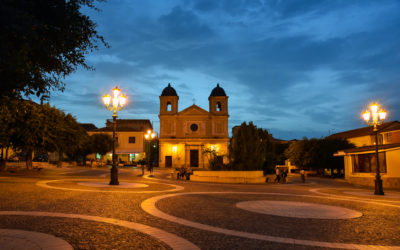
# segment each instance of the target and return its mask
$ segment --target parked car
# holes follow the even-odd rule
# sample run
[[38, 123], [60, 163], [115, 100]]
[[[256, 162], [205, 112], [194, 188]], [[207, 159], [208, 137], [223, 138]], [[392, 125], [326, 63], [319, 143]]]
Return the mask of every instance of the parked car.
[[33, 160], [35, 162], [48, 162], [48, 158], [49, 158], [47, 154], [42, 154], [35, 156]]

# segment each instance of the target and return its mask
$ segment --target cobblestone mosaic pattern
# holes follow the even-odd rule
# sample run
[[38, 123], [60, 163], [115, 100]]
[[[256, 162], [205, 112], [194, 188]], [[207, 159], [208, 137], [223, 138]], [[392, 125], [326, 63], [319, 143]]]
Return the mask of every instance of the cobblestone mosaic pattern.
[[[395, 190], [385, 190], [389, 195], [382, 197], [367, 196], [369, 188], [355, 187], [340, 181], [315, 178], [308, 178], [309, 183], [303, 184], [294, 177], [289, 185], [269, 183], [257, 185], [195, 183], [185, 180], [177, 180], [169, 178], [169, 171], [156, 169], [153, 177], [141, 176], [141, 169], [124, 168], [119, 171], [120, 183], [139, 183], [148, 186], [122, 188], [78, 185], [78, 183], [107, 183], [109, 170], [105, 168], [94, 169], [86, 168], [52, 168], [39, 171], [17, 171], [0, 173], [0, 228], [22, 230], [49, 234], [64, 240], [76, 249], [173, 249], [168, 238], [177, 239], [175, 249], [322, 249], [334, 247], [345, 248], [366, 248], [378, 246], [393, 247], [400, 247], [399, 227], [400, 201]], [[322, 210], [312, 213], [329, 214], [323, 206], [331, 206], [347, 211], [360, 212], [359, 216], [344, 218], [326, 218], [293, 217], [283, 213], [285, 209], [299, 213], [295, 205], [300, 203], [321, 206]], [[5, 211], [67, 214], [73, 216], [83, 216], [101, 218], [96, 221], [82, 218], [50, 217], [35, 215], [22, 215], [4, 214]], [[275, 208], [275, 213], [265, 213], [273, 202], [288, 206], [284, 209]], [[142, 204], [149, 204], [155, 201], [151, 210], [144, 209]], [[246, 204], [254, 210], [240, 208], [237, 204]], [[142, 229], [129, 227], [126, 225], [138, 225]]]

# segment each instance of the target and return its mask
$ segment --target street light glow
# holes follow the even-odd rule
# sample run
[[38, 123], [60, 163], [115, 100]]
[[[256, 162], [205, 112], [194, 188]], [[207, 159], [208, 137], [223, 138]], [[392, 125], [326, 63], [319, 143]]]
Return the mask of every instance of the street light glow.
[[[377, 126], [383, 123], [384, 120], [386, 119], [387, 113], [384, 109], [380, 109], [379, 105], [376, 103], [374, 103], [369, 106], [370, 111], [366, 110], [362, 113], [363, 118], [367, 124], [373, 126], [373, 130], [375, 134], [375, 139], [376, 169], [375, 186], [375, 190], [374, 194], [377, 195], [384, 195], [382, 180], [380, 175], [379, 158], [379, 151], [378, 147], [379, 142], [378, 133], [379, 131]], [[372, 114], [372, 120], [371, 117], [371, 112]]]
[[113, 90], [113, 92], [114, 98], [118, 97], [120, 93], [120, 89], [116, 86]]
[[362, 115], [364, 120], [366, 121], [366, 122], [370, 120], [370, 112], [369, 111], [365, 111]]
[[144, 135], [146, 140], [150, 139], [154, 139], [156, 136], [156, 134], [149, 129], [148, 131], [147, 129], [147, 133]]
[[382, 120], [382, 121], [386, 119], [387, 112], [386, 111], [382, 109], [379, 113], [380, 120]]
[[103, 101], [106, 106], [109, 106], [111, 100], [111, 96], [107, 94], [103, 96]]
[[[116, 111], [120, 111], [126, 103], [127, 102], [127, 98], [126, 95], [123, 95], [118, 87], [116, 87], [111, 91], [113, 92], [113, 96], [111, 97], [111, 96], [107, 94], [103, 96], [103, 101], [108, 110], [113, 111], [114, 111], [114, 114], [116, 114]], [[112, 105], [109, 104], [111, 104], [111, 100], [112, 101]]]
[[362, 115], [363, 118], [368, 125], [374, 125], [374, 128], [376, 128], [376, 126], [382, 124], [382, 123], [387, 117], [387, 113], [384, 109], [380, 109], [380, 108], [379, 104], [375, 103], [374, 103], [370, 105], [369, 110], [365, 110]]
[[121, 95], [119, 101], [119, 102], [122, 108], [126, 103], [127, 97], [125, 95]]
[[372, 104], [370, 107], [370, 108], [372, 112], [373, 113], [377, 113], [378, 109], [378, 105], [376, 104]]
[[104, 104], [108, 110], [113, 111], [113, 144], [112, 159], [113, 157], [112, 163], [112, 167], [110, 171], [110, 185], [119, 185], [118, 176], [118, 172], [116, 160], [116, 154], [115, 150], [116, 144], [116, 125], [117, 111], [120, 111], [125, 104], [127, 100], [126, 96], [124, 95], [120, 95], [120, 90], [117, 86], [112, 90], [113, 94], [112, 101], [112, 105], [110, 105], [111, 100], [111, 96], [107, 94], [103, 96], [103, 100]]

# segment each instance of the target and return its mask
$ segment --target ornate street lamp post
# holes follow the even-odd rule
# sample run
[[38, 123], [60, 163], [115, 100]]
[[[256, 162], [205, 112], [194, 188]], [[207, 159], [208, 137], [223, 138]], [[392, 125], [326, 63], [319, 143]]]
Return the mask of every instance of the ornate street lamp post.
[[110, 171], [111, 176], [109, 185], [119, 185], [118, 176], [118, 171], [116, 161], [117, 159], [115, 151], [116, 145], [116, 125], [117, 111], [121, 110], [125, 104], [127, 99], [125, 95], [122, 95], [119, 88], [115, 87], [113, 90], [113, 97], [107, 94], [103, 96], [103, 99], [104, 103], [108, 110], [113, 111], [113, 141], [112, 162], [112, 167]]
[[150, 167], [150, 158], [151, 146], [150, 144], [151, 140], [155, 138], [156, 134], [149, 129], [145, 135], [144, 135], [146, 142], [146, 153], [147, 163], [148, 171], [149, 169], [151, 173], [152, 171], [152, 169]]
[[378, 130], [377, 126], [383, 123], [384, 120], [386, 119], [387, 113], [384, 109], [380, 109], [379, 105], [375, 103], [371, 105], [370, 104], [369, 110], [365, 110], [363, 114], [362, 113], [363, 118], [366, 122], [369, 125], [373, 125], [374, 127], [373, 131], [375, 132], [375, 142], [376, 148], [375, 146], [376, 156], [376, 173], [375, 186], [375, 190], [374, 194], [377, 195], [384, 195], [383, 189], [382, 180], [380, 176], [379, 155], [378, 148], [379, 141], [378, 138]]

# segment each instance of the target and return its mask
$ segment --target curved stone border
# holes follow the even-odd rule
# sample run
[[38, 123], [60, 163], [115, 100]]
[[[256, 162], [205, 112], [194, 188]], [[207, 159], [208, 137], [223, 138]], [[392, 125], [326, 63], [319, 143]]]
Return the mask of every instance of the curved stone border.
[[172, 189], [155, 191], [144, 191], [146, 190], [140, 191], [134, 191], [122, 190], [124, 191], [116, 190], [93, 190], [89, 189], [69, 188], [59, 187], [48, 185], [48, 183], [53, 182], [62, 181], [66, 181], [64, 180], [46, 180], [42, 181], [39, 181], [35, 184], [41, 187], [53, 189], [64, 190], [72, 191], [93, 192], [103, 192], [108, 193], [106, 192], [113, 193], [142, 193], [140, 194], [149, 193], [172, 192], [175, 192], [180, 191], [184, 189], [184, 187], [172, 184], [159, 183], [155, 182], [146, 182], [149, 183], [153, 183], [158, 184], [172, 186], [176, 188]]
[[[316, 188], [312, 189], [309, 189], [308, 191], [316, 194], [323, 195], [319, 197], [329, 197], [330, 199], [334, 199], [345, 200], [362, 202], [366, 203], [373, 204], [388, 206], [400, 208], [400, 206], [398, 205], [386, 204], [389, 203], [400, 203], [400, 201], [398, 200], [378, 199], [371, 199], [360, 197], [349, 196], [332, 194], [321, 192], [321, 190], [328, 189], [332, 189], [330, 188]], [[357, 189], [338, 188], [334, 190], [359, 190], [361, 189]], [[378, 197], [374, 195], [373, 197]]]
[[323, 196], [300, 195], [292, 194], [266, 193], [258, 192], [195, 192], [191, 193], [179, 193], [163, 195], [152, 197], [142, 202], [141, 206], [144, 211], [156, 217], [187, 226], [202, 230], [214, 232], [229, 235], [240, 237], [273, 242], [287, 244], [292, 244], [319, 247], [350, 249], [375, 249], [378, 247], [384, 247], [388, 249], [394, 248], [399, 250], [399, 246], [392, 247], [390, 246], [366, 245], [357, 244], [337, 243], [326, 242], [288, 238], [264, 235], [233, 230], [221, 228], [187, 220], [167, 214], [161, 211], [156, 207], [156, 203], [160, 200], [171, 197], [184, 195], [203, 194], [245, 194], [266, 195], [295, 196], [319, 198], [323, 198], [336, 199]]
[[362, 213], [355, 210], [330, 205], [326, 205], [304, 202], [283, 201], [261, 200], [254, 201], [245, 201], [236, 203], [236, 207], [245, 210], [252, 212], [272, 215], [285, 217], [302, 218], [325, 219], [348, 219], [360, 217], [362, 216]]
[[[342, 193], [353, 195], [360, 196], [374, 197], [378, 196], [376, 195], [371, 191], [367, 192], [369, 191], [361, 190], [363, 191], [346, 191]], [[400, 194], [389, 193], [385, 193], [384, 197], [391, 198], [400, 199]]]
[[99, 222], [106, 223], [123, 227], [131, 229], [142, 233], [150, 236], [158, 240], [163, 242], [169, 246], [174, 249], [201, 249], [189, 241], [174, 234], [169, 233], [160, 229], [142, 224], [111, 218], [95, 216], [77, 214], [55, 213], [50, 212], [28, 211], [0, 211], [0, 215], [13, 215], [32, 216], [55, 217], [67, 218], [80, 219]]
[[0, 241], [4, 241], [1, 246], [2, 249], [36, 249], [34, 248], [45, 250], [51, 250], [55, 249], [60, 250], [73, 250], [73, 247], [69, 243], [62, 239], [51, 235], [38, 232], [20, 230], [10, 229], [0, 229]]
[[134, 183], [120, 182], [119, 185], [110, 186], [108, 183], [104, 182], [78, 182], [77, 185], [92, 187], [96, 187], [111, 188], [144, 188], [149, 186], [149, 185], [141, 183]]

